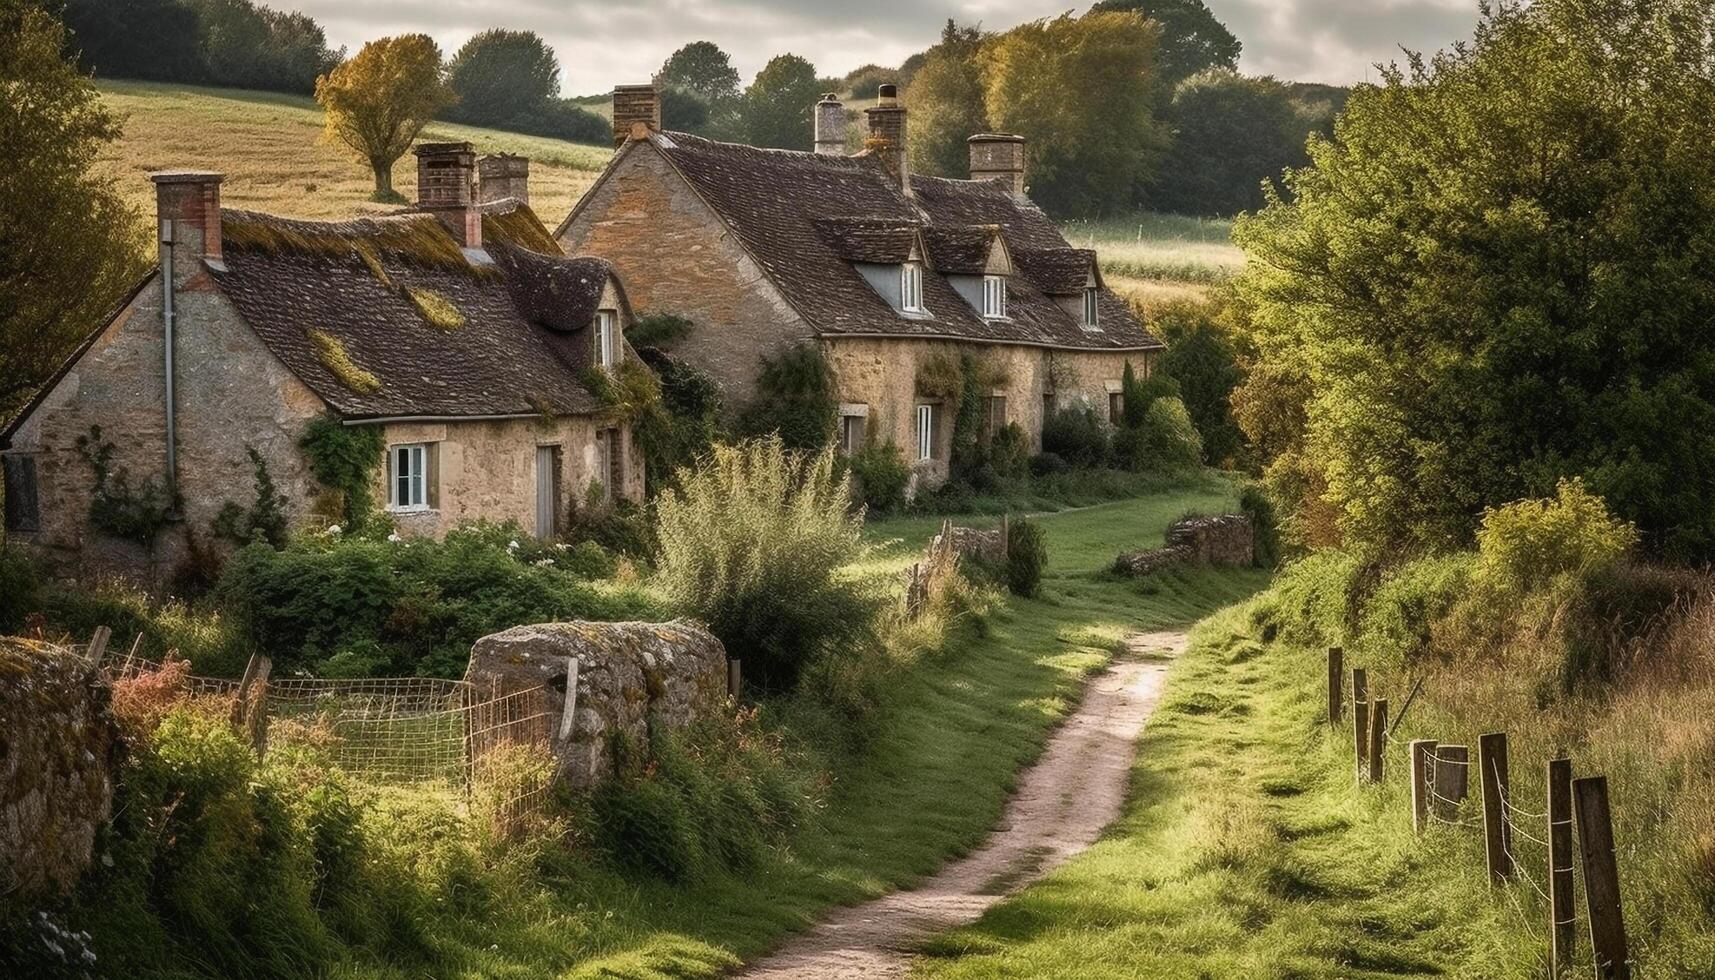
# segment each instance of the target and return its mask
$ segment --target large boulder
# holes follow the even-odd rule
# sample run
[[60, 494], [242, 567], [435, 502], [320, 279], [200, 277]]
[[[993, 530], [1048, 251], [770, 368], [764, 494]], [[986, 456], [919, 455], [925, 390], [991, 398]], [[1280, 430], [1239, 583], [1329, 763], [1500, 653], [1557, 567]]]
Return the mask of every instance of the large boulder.
[[[678, 619], [664, 623], [569, 622], [520, 626], [479, 639], [473, 647], [465, 680], [475, 686], [478, 698], [492, 692], [503, 695], [547, 685], [551, 743], [558, 766], [556, 778], [578, 789], [592, 786], [613, 775], [615, 737], [644, 748], [655, 731], [684, 727], [722, 710], [726, 699], [726, 656], [721, 642], [698, 623]], [[561, 738], [569, 659], [578, 661], [577, 684], [570, 732]]]
[[76, 651], [19, 638], [0, 637], [0, 895], [69, 891], [90, 861], [97, 832], [107, 819], [113, 795], [112, 770], [119, 738], [109, 708], [109, 690], [99, 682], [92, 664]]

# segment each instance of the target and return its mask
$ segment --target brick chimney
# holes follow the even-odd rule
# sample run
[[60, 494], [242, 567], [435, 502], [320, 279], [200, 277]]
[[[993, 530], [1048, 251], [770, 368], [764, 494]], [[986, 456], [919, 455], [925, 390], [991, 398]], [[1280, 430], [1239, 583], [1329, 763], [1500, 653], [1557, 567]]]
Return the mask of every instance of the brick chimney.
[[658, 94], [653, 84], [615, 86], [613, 98], [613, 121], [615, 146], [621, 146], [633, 137], [639, 123], [649, 130], [659, 131], [661, 127], [661, 108]]
[[220, 188], [225, 176], [217, 172], [194, 170], [171, 170], [151, 174], [150, 179], [156, 185], [158, 218], [160, 223], [160, 241], [189, 249], [190, 253], [217, 262], [222, 261], [222, 230]]
[[845, 107], [839, 100], [836, 93], [826, 93], [814, 108], [814, 152], [819, 155], [845, 155], [847, 125]]
[[1005, 182], [1014, 195], [1022, 197], [1025, 192], [1025, 138], [1009, 134], [977, 134], [968, 138], [970, 165], [970, 179], [975, 180], [999, 179]]
[[877, 105], [866, 110], [869, 132], [865, 142], [866, 148], [876, 155], [901, 189], [908, 195], [911, 189], [906, 149], [906, 110], [899, 102], [896, 84], [884, 84], [879, 87]]
[[529, 201], [528, 186], [529, 158], [505, 154], [483, 156], [477, 164], [479, 184], [478, 201], [483, 204], [510, 198], [527, 205]]
[[449, 229], [462, 246], [469, 248], [481, 248], [481, 215], [476, 207], [474, 181], [476, 158], [472, 145], [467, 142], [451, 143], [426, 143], [417, 145], [413, 150], [418, 159], [418, 209], [435, 214]]

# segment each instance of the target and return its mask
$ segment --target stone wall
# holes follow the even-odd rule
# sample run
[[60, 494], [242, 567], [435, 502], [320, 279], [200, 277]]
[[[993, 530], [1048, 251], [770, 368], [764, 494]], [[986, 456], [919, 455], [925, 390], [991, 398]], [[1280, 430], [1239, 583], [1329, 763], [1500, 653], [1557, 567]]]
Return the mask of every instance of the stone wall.
[[932, 556], [945, 545], [958, 557], [997, 563], [1006, 561], [1007, 543], [1007, 531], [1004, 519], [1002, 526], [990, 529], [984, 529], [952, 525], [950, 520], [944, 522], [941, 531], [937, 533], [926, 548], [926, 554]]
[[[482, 690], [504, 694], [548, 684], [552, 747], [558, 765], [557, 778], [575, 788], [589, 788], [614, 773], [614, 739], [619, 738], [644, 748], [655, 731], [678, 728], [722, 710], [726, 695], [726, 656], [721, 642], [700, 625], [682, 619], [656, 624], [574, 622], [521, 626], [482, 638], [474, 646], [465, 679]], [[571, 732], [561, 738], [568, 658], [579, 661]]]
[[1254, 564], [1254, 530], [1250, 517], [1243, 515], [1222, 515], [1213, 517], [1191, 517], [1176, 521], [1167, 529], [1165, 545], [1161, 548], [1123, 554], [1116, 558], [1114, 570], [1134, 576], [1142, 576], [1172, 565], [1191, 563], [1211, 565], [1248, 566]]
[[108, 708], [107, 688], [96, 683], [93, 668], [73, 651], [18, 638], [0, 638], [0, 895], [68, 891], [91, 860], [96, 831], [106, 822], [112, 798], [112, 774], [117, 736]]

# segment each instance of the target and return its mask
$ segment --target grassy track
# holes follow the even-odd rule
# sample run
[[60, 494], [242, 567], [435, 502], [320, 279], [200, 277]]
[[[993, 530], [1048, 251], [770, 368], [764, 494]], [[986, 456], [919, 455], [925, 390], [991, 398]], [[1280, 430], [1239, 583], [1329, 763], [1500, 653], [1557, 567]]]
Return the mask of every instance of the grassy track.
[[1259, 641], [1242, 606], [1206, 621], [1170, 677], [1166, 700], [1140, 741], [1128, 809], [1106, 839], [1052, 875], [997, 907], [974, 926], [934, 940], [918, 970], [923, 977], [1238, 978], [1526, 977], [1539, 965], [1512, 940], [1522, 909], [1501, 893], [1484, 898], [1484, 883], [1431, 858], [1437, 848], [1473, 846], [1474, 835], [1448, 829], [1424, 845], [1410, 833], [1407, 788], [1397, 775], [1382, 789], [1358, 789], [1351, 773], [1349, 732], [1327, 727], [1320, 653]]
[[[985, 632], [895, 678], [897, 695], [878, 724], [879, 737], [858, 756], [840, 765], [821, 819], [747, 879], [724, 878], [677, 885], [640, 882], [584, 866], [549, 875], [546, 885], [437, 925], [436, 947], [456, 974], [490, 977], [674, 977], [712, 975], [766, 950], [832, 905], [855, 902], [909, 882], [980, 841], [999, 814], [1014, 774], [1039, 751], [1048, 732], [1072, 705], [1087, 674], [1105, 662], [1118, 638], [1130, 629], [1188, 622], [1261, 589], [1266, 576], [1253, 571], [1190, 571], [1146, 588], [1101, 574], [1120, 546], [1158, 542], [1167, 522], [1190, 509], [1215, 510], [1230, 505], [1230, 490], [1215, 487], [1117, 502], [1043, 517], [1052, 561], [1042, 600], [1015, 602], [990, 618]], [[910, 519], [873, 525], [871, 535], [885, 544], [875, 568], [901, 567], [939, 521]], [[348, 964], [339, 977], [420, 977], [409, 964]]]

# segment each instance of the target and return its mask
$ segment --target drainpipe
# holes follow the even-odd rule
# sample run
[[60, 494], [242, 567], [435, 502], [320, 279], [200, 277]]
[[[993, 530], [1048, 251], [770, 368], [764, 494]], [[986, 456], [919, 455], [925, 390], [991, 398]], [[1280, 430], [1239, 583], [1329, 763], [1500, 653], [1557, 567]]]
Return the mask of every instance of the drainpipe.
[[165, 428], [166, 463], [165, 476], [170, 512], [177, 514], [178, 488], [176, 454], [175, 315], [174, 246], [173, 221], [160, 220], [160, 248], [163, 285]]

